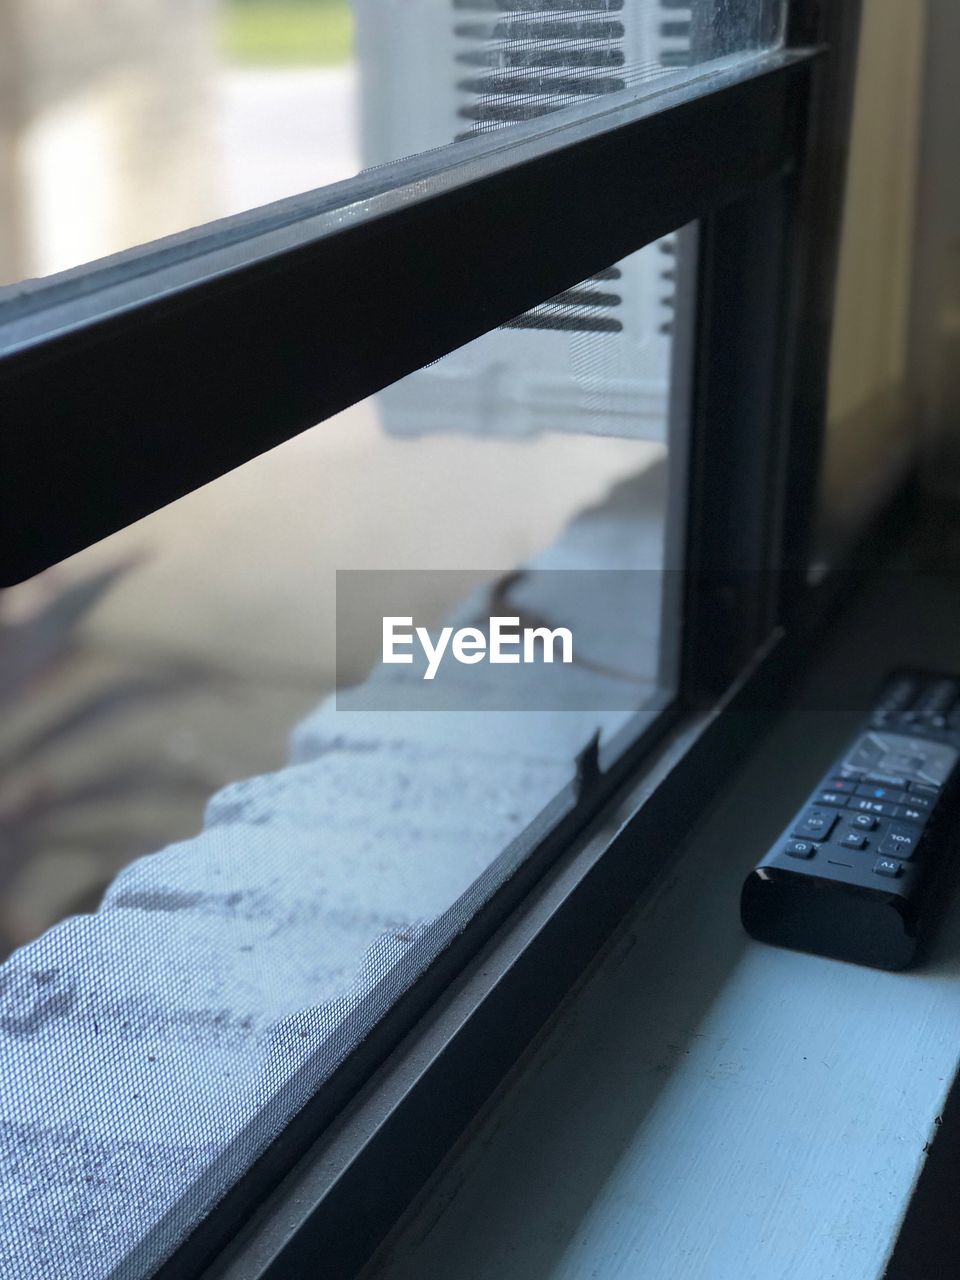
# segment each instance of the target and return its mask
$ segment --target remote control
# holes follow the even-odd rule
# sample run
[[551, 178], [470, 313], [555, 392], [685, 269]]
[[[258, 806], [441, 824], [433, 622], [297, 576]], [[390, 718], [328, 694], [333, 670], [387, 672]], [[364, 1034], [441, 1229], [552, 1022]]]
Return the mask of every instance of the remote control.
[[740, 916], [747, 932], [761, 941], [887, 969], [903, 969], [914, 963], [933, 922], [941, 880], [951, 849], [960, 768], [960, 678], [903, 670], [889, 679], [864, 727], [743, 884]]

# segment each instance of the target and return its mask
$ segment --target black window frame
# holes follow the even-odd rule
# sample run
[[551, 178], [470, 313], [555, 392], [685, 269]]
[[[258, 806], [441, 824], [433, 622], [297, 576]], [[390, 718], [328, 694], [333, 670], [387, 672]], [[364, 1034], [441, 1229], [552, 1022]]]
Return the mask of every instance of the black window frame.
[[[806, 565], [825, 422], [830, 322], [860, 6], [857, 0], [789, 0], [786, 47], [612, 97], [574, 118], [567, 112], [407, 161], [43, 281], [0, 291], [0, 584], [16, 583], [189, 492], [683, 225], [698, 222], [699, 251], [686, 353], [694, 374], [675, 413], [690, 421], [689, 473], [682, 478], [686, 549], [679, 693], [609, 768], [585, 757], [575, 784], [523, 838], [515, 872], [378, 1024], [276, 1141], [154, 1274], [272, 1280], [322, 1257], [325, 1276], [351, 1276], [370, 1254], [702, 809], [734, 757], [759, 732], [823, 608], [807, 583]], [[157, 1232], [115, 1274], [130, 1276], [162, 1253]]]

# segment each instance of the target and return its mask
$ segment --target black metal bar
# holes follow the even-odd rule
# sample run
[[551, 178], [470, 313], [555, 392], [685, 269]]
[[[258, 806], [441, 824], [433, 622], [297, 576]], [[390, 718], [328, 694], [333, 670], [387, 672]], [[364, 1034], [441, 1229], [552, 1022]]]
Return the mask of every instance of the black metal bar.
[[[766, 198], [736, 201], [709, 219], [703, 231], [705, 245], [714, 240], [722, 251], [707, 250], [702, 257], [695, 411], [709, 418], [736, 415], [739, 428], [729, 442], [714, 432], [700, 431], [692, 475], [686, 662], [689, 688], [716, 692], [775, 622], [794, 625], [829, 608], [826, 583], [813, 593], [808, 573], [827, 426], [827, 395], [832, 324], [861, 3], [857, 0], [830, 5], [817, 0], [795, 0], [788, 12], [787, 43], [812, 44], [825, 50], [814, 71], [803, 130], [806, 141], [803, 161], [784, 185], [767, 184]], [[738, 510], [731, 510], [730, 495], [736, 493]]]
[[726, 206], [702, 223], [692, 401], [692, 453], [688, 476], [689, 492], [683, 673], [686, 692], [709, 701], [724, 689], [767, 637], [775, 620], [770, 602], [777, 589], [777, 569], [770, 561], [780, 506], [778, 487], [786, 421], [781, 392], [794, 264], [792, 258], [796, 179], [794, 175], [762, 184], [743, 199]]
[[337, 213], [334, 193], [317, 197], [318, 212], [302, 199], [117, 259], [29, 290], [9, 291], [0, 316], [0, 586], [22, 580], [160, 507], [591, 275], [666, 232], [708, 214], [793, 163], [802, 141], [795, 107], [810, 74], [811, 54], [786, 52], [613, 105], [587, 118], [517, 129], [518, 142], [467, 143], [462, 162], [423, 159], [382, 171], [378, 197], [369, 177], [339, 194], [364, 193], [365, 205]]

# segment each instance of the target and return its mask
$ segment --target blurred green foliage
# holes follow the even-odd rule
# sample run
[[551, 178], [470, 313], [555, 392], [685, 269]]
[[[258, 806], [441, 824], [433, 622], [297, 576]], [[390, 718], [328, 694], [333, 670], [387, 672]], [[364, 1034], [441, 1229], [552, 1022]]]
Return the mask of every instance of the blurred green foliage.
[[281, 66], [338, 65], [348, 61], [352, 51], [352, 19], [348, 0], [228, 0], [222, 11], [224, 52], [229, 61], [246, 65]]

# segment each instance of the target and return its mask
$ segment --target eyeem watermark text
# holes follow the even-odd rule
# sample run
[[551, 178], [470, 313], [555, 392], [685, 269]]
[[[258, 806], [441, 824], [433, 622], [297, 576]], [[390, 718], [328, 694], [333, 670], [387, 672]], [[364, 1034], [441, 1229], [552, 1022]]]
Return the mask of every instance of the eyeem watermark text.
[[567, 627], [520, 627], [520, 617], [490, 617], [487, 630], [469, 626], [457, 629], [449, 626], [441, 628], [435, 643], [427, 628], [413, 625], [413, 616], [384, 616], [382, 620], [382, 661], [386, 664], [414, 664], [414, 647], [419, 645], [427, 661], [422, 679], [433, 680], [448, 654], [458, 663], [470, 666], [485, 662], [496, 665], [534, 664], [540, 662], [552, 664], [559, 647], [559, 663], [573, 664], [573, 635]]

